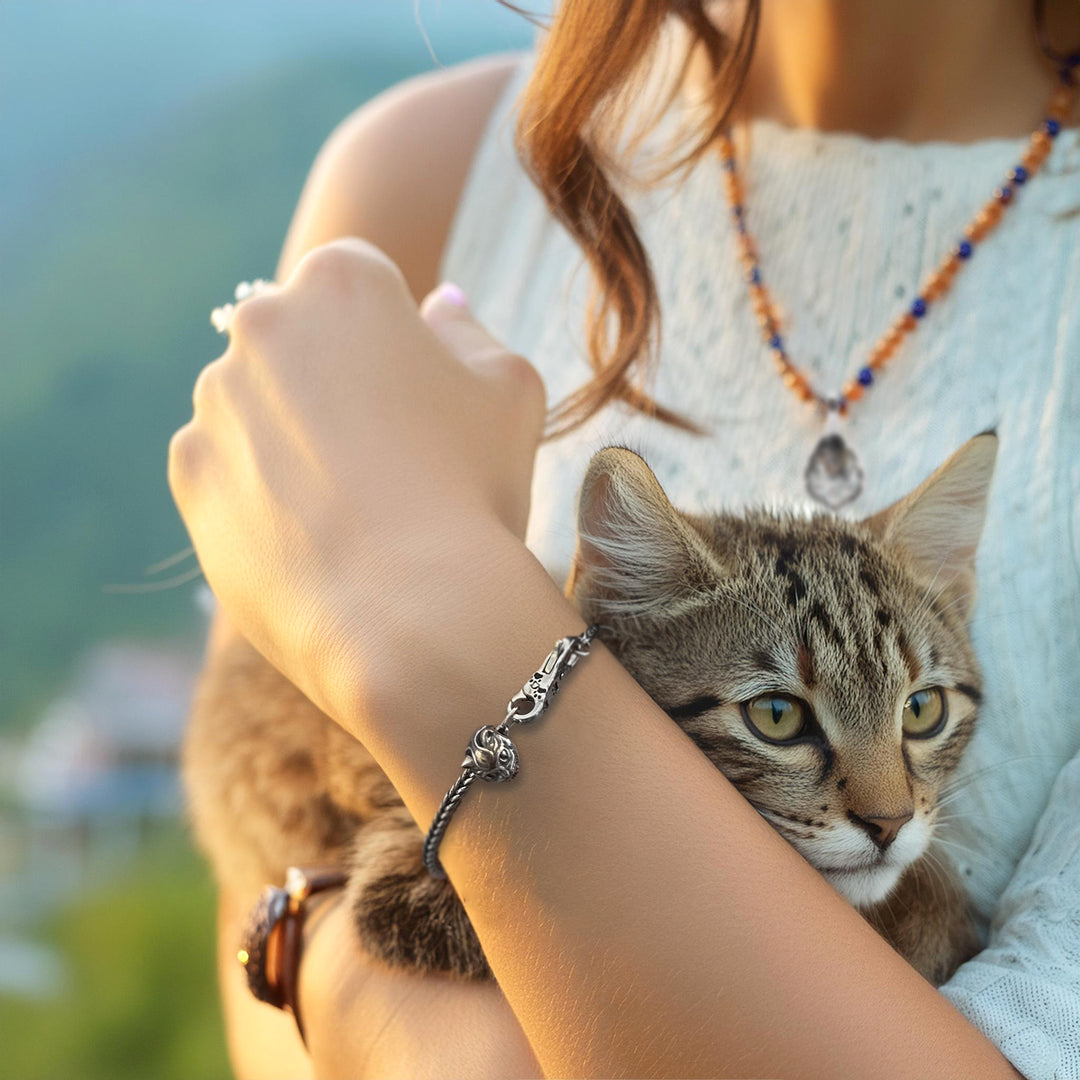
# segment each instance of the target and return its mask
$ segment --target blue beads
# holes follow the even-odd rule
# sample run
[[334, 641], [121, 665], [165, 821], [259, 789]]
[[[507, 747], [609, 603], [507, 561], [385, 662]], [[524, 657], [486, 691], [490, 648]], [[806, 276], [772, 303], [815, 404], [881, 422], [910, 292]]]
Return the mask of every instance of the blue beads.
[[754, 265], [749, 274], [749, 279], [750, 283], [756, 285], [761, 283], [761, 274], [758, 267]]
[[773, 333], [769, 340], [770, 347], [777, 350], [782, 350], [783, 344], [781, 336], [777, 333]]
[[1012, 187], [1007, 184], [996, 190], [995, 194], [998, 201], [1003, 204], [1009, 203], [1012, 199], [1014, 192]]
[[723, 160], [723, 167], [730, 172], [734, 172], [736, 167], [736, 163], [734, 158], [730, 157]]
[[1012, 171], [1010, 175], [1010, 179], [1012, 183], [1018, 186], [1024, 184], [1028, 178], [1028, 173], [1025, 167], [1018, 165]]
[[733, 214], [736, 218], [742, 218], [744, 213], [744, 207], [740, 204], [734, 204], [731, 209]]
[[1052, 138], [1057, 136], [1060, 131], [1060, 123], [1055, 119], [1049, 118], [1045, 120], [1044, 128], [1047, 134]]
[[966, 260], [970, 258], [973, 252], [973, 246], [969, 241], [963, 240], [958, 245], [956, 253], [960, 259]]
[[871, 385], [873, 381], [873, 373], [869, 367], [864, 367], [859, 370], [857, 377], [858, 381], [862, 386], [867, 387]]
[[926, 314], [927, 308], [927, 304], [924, 298], [920, 296], [915, 299], [911, 307], [911, 314], [917, 318], [921, 318]]

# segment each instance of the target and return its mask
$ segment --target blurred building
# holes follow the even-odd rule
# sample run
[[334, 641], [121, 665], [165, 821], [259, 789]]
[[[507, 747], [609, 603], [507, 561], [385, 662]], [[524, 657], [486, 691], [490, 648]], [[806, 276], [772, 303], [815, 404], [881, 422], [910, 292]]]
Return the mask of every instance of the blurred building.
[[3, 781], [6, 788], [4, 827], [0, 828], [0, 900], [8, 912], [36, 911], [88, 886], [136, 853], [146, 830], [163, 819], [175, 819], [183, 810], [177, 767], [179, 748], [200, 656], [190, 644], [178, 645], [117, 641], [98, 644], [84, 655], [69, 686], [44, 711], [40, 721], [21, 741], [7, 738]]

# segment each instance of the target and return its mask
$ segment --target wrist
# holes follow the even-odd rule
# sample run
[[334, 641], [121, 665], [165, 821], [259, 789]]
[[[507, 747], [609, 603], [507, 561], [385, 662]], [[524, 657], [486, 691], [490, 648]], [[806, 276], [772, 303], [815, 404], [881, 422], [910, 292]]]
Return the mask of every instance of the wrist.
[[496, 528], [477, 538], [449, 562], [430, 567], [431, 595], [423, 610], [406, 612], [396, 626], [387, 628], [395, 643], [379, 656], [384, 668], [373, 675], [376, 689], [361, 693], [363, 740], [419, 820], [428, 820], [452, 779], [470, 736], [480, 724], [502, 722], [508, 702], [560, 637], [584, 631], [586, 623], [540, 563], [516, 536]]

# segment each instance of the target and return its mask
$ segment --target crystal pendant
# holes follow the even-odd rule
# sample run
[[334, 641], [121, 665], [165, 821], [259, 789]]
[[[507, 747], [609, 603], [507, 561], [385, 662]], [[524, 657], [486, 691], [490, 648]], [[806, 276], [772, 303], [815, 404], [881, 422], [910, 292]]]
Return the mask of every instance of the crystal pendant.
[[806, 468], [805, 477], [807, 491], [815, 500], [831, 509], [836, 510], [857, 498], [862, 491], [865, 474], [857, 456], [831, 422], [811, 455]]

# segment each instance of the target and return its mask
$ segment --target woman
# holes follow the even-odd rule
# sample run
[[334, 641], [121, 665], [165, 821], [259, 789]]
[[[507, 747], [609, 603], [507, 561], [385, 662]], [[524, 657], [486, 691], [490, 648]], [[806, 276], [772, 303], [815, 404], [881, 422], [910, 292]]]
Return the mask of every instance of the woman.
[[[790, 347], [813, 386], [841, 387], [1020, 155], [1049, 98], [1055, 72], [1032, 43], [1031, 11], [1022, 3], [769, 1], [742, 12], [723, 5], [564, 2], [539, 55], [488, 60], [406, 84], [361, 111], [336, 134], [316, 164], [286, 243], [275, 290], [238, 306], [228, 351], [199, 377], [193, 419], [170, 444], [170, 483], [229, 625], [219, 619], [211, 648], [239, 630], [376, 756], [423, 829], [430, 823], [479, 716], [495, 716], [555, 639], [584, 626], [558, 588], [570, 554], [572, 497], [592, 449], [614, 441], [640, 447], [677, 505], [805, 497], [802, 475], [823, 423], [774, 373], [751, 306], [714, 136], [738, 83], [737, 141], [749, 223], [775, 295], [789, 305]], [[497, 988], [385, 973], [358, 953], [344, 909], [329, 899], [313, 916], [300, 979], [311, 1061], [284, 1017], [247, 999], [230, 959], [250, 897], [222, 897], [221, 951], [232, 1055], [242, 1076], [506, 1076], [510, 1075], [1075, 1076], [1080, 1068], [1080, 946], [1070, 901], [1080, 880], [1075, 811], [1080, 794], [1076, 731], [1078, 578], [1070, 541], [1080, 345], [1077, 132], [1069, 128], [938, 305], [845, 420], [866, 480], [851, 509], [868, 514], [911, 487], [972, 433], [996, 425], [1002, 446], [981, 559], [975, 641], [987, 673], [986, 703], [968, 763], [977, 776], [956, 798], [956, 858], [985, 924], [988, 946], [939, 993], [922, 980], [765, 824], [601, 647], [570, 677], [542, 729], [522, 739], [523, 775], [469, 795], [439, 849], [498, 978]], [[711, 148], [677, 184], [640, 192], [629, 182], [688, 117]], [[659, 79], [675, 71], [680, 91], [647, 139], [626, 138]], [[533, 176], [551, 198], [560, 226], [509, 151], [507, 118], [525, 86], [523, 133]], [[1052, 41], [1080, 41], [1075, 4], [1062, 0], [1037, 11]], [[665, 330], [653, 381], [627, 383], [641, 360], [659, 309]], [[586, 295], [578, 242], [604, 286], [586, 346]], [[537, 448], [545, 413], [541, 388], [555, 405], [586, 385], [553, 419], [564, 435]], [[637, 85], [626, 120], [607, 91]], [[429, 291], [443, 277], [465, 286], [472, 312], [453, 290]], [[634, 223], [651, 261], [658, 297], [644, 271]], [[685, 74], [676, 61], [698, 39]]]

